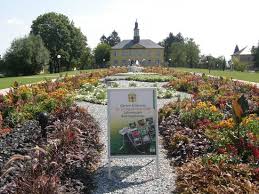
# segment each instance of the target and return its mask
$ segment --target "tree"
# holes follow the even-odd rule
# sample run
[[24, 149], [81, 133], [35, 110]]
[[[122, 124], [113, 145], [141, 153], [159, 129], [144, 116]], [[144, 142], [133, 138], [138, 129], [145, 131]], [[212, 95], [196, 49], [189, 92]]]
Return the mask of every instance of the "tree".
[[104, 43], [100, 43], [94, 50], [94, 54], [95, 62], [98, 66], [99, 67], [106, 67], [108, 63], [110, 60], [110, 53], [111, 49], [110, 45]]
[[254, 57], [255, 65], [256, 68], [259, 69], [259, 44], [257, 47], [253, 47], [252, 49], [252, 53]]
[[225, 71], [226, 67], [226, 61], [224, 56], [222, 66], [222, 70]]
[[80, 59], [80, 67], [78, 68], [82, 69], [86, 69], [93, 68], [93, 62], [94, 64], [93, 60], [94, 61], [92, 53], [91, 55], [91, 50], [88, 48], [86, 48], [83, 52]]
[[186, 65], [186, 48], [184, 42], [174, 42], [176, 43], [172, 43], [170, 49], [169, 47], [169, 51], [170, 55], [167, 57], [170, 57], [171, 61], [173, 66], [182, 66]]
[[102, 35], [100, 39], [100, 42], [103, 43], [108, 44], [108, 41], [106, 36], [104, 35]]
[[39, 73], [44, 67], [46, 65], [49, 63], [49, 52], [45, 46], [40, 36], [28, 35], [30, 36], [14, 40], [11, 45], [10, 49], [8, 50], [4, 56], [4, 72], [8, 75], [31, 75]]
[[186, 43], [185, 42], [186, 52], [186, 61], [187, 65], [188, 65], [192, 68], [197, 66], [199, 62], [199, 55], [200, 53], [199, 46], [195, 43], [193, 39], [188, 39]]
[[110, 35], [111, 36], [106, 37], [105, 35], [102, 35], [101, 39], [100, 37], [100, 42], [103, 43], [107, 44], [112, 47], [119, 43], [121, 41], [119, 35], [118, 37], [118, 33], [114, 30]]
[[198, 66], [199, 60], [200, 59], [199, 54], [200, 52], [198, 44], [197, 46], [193, 39], [187, 39], [184, 41], [179, 41], [177, 40], [176, 42], [172, 43], [168, 50], [168, 56], [171, 60], [170, 61], [171, 64], [170, 65], [178, 66], [191, 67], [191, 68], [196, 67]]
[[2, 58], [0, 54], [0, 73], [2, 73], [4, 69], [4, 63]]
[[121, 41], [119, 35], [118, 37], [118, 33], [114, 30], [111, 34], [107, 39], [108, 39], [108, 44], [112, 47], [119, 43]]
[[173, 43], [180, 42], [184, 42], [184, 39], [181, 33], [179, 33], [175, 36], [174, 37], [173, 33], [170, 32], [168, 37], [166, 37], [163, 41], [158, 43], [160, 45], [164, 47], [164, 51], [165, 61], [168, 61], [170, 57], [169, 58], [170, 52], [170, 48]]
[[[51, 56], [50, 63], [50, 72], [58, 72], [61, 70], [70, 70], [72, 66], [77, 66], [80, 61], [81, 56], [84, 50], [87, 46], [87, 41], [86, 36], [82, 33], [80, 29], [75, 27], [73, 21], [70, 21], [68, 17], [62, 14], [59, 14], [52, 12], [41, 15], [34, 20], [31, 29], [31, 34], [40, 35], [49, 51]], [[61, 55], [60, 61], [57, 60], [57, 55]], [[61, 69], [58, 68], [59, 62], [61, 63]]]

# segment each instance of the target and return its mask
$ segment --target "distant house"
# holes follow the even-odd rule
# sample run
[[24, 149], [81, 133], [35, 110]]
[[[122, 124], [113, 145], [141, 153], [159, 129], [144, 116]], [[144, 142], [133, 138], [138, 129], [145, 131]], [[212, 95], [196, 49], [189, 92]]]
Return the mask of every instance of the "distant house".
[[110, 62], [112, 66], [121, 66], [130, 65], [138, 61], [140, 65], [148, 66], [155, 65], [162, 65], [164, 62], [164, 48], [149, 39], [140, 39], [138, 25], [137, 20], [135, 23], [134, 34], [134, 36], [132, 40], [124, 40], [112, 47]]
[[248, 69], [253, 70], [255, 65], [255, 60], [253, 54], [251, 52], [251, 48], [250, 50], [247, 46], [240, 50], [239, 49], [237, 44], [234, 51], [234, 52], [231, 56], [231, 58], [232, 62], [237, 61], [241, 62], [242, 63], [247, 64]]

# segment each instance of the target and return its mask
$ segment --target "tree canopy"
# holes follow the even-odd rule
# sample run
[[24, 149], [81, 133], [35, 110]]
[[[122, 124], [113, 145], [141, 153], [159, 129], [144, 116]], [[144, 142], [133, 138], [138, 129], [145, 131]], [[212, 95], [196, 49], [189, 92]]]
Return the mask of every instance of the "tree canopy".
[[177, 66], [192, 67], [190, 68], [197, 67], [197, 66], [199, 62], [199, 56], [200, 52], [199, 47], [193, 40], [194, 39], [187, 39], [184, 41], [177, 41], [172, 43], [168, 50], [168, 57], [167, 55], [170, 64], [169, 65]]
[[[41, 36], [42, 39], [50, 53], [51, 58], [50, 59], [50, 72], [58, 72], [62, 70], [70, 70], [72, 66], [80, 65], [80, 59], [87, 46], [87, 38], [83, 34], [79, 28], [75, 27], [73, 21], [70, 21], [68, 17], [62, 14], [51, 12], [38, 16], [33, 22], [31, 26], [31, 34], [37, 35]], [[61, 55], [60, 62], [57, 55]], [[59, 63], [61, 63], [61, 69], [59, 69]]]
[[80, 69], [88, 69], [94, 67], [92, 66], [94, 62], [93, 56], [91, 52], [90, 48], [85, 48], [87, 49], [84, 49], [80, 58]]
[[4, 69], [4, 63], [2, 58], [0, 54], [0, 73], [2, 73]]
[[168, 61], [169, 59], [170, 52], [170, 48], [173, 43], [184, 42], [184, 39], [181, 33], [179, 33], [175, 36], [174, 37], [173, 33], [170, 32], [168, 37], [166, 37], [163, 41], [158, 43], [160, 45], [164, 47], [164, 51], [165, 61]]
[[10, 75], [31, 75], [39, 73], [39, 72], [44, 69], [42, 68], [49, 63], [49, 52], [45, 46], [40, 36], [30, 35], [30, 36], [14, 40], [11, 45], [10, 49], [8, 50], [4, 56], [4, 63], [3, 70], [5, 74]]
[[107, 67], [107, 65], [110, 60], [110, 58], [111, 46], [105, 43], [101, 43], [94, 49], [94, 53], [95, 61], [99, 68], [100, 67]]
[[252, 54], [254, 55], [255, 65], [256, 68], [259, 69], [259, 44], [257, 47], [253, 47], [252, 50]]
[[114, 30], [110, 35], [111, 36], [106, 37], [105, 35], [102, 35], [101, 39], [100, 37], [100, 42], [103, 43], [107, 44], [112, 47], [119, 43], [121, 41], [119, 35], [118, 37], [118, 33]]
[[224, 71], [226, 68], [226, 61], [224, 56], [214, 57], [210, 55], [201, 55], [200, 60], [198, 67], [200, 68], [215, 69], [222, 69]]

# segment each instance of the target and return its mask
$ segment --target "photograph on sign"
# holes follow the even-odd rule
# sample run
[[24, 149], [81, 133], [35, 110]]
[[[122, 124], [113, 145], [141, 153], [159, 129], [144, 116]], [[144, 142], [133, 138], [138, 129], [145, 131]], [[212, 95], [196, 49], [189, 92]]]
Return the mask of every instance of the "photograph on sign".
[[157, 113], [156, 108], [156, 91], [154, 88], [136, 89], [132, 89], [110, 89], [108, 92], [108, 120], [109, 136], [110, 156], [138, 155], [156, 155], [156, 137], [156, 126], [157, 119], [156, 117]]

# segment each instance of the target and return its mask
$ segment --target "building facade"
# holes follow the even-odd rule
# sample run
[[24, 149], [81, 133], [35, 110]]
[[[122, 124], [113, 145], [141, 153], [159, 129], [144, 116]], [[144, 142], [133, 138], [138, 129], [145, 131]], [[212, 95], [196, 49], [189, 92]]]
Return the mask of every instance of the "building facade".
[[247, 65], [247, 67], [249, 70], [253, 70], [255, 67], [254, 68], [255, 63], [255, 59], [253, 54], [251, 53], [251, 49], [250, 49], [246, 47], [242, 48], [244, 49], [239, 50], [238, 46], [236, 45], [234, 52], [231, 56], [232, 63], [234, 63], [236, 61], [240, 62]]
[[135, 22], [134, 35], [133, 40], [124, 40], [119, 43], [113, 47], [112, 47], [110, 60], [111, 66], [125, 66], [130, 65], [137, 62], [141, 65], [145, 66], [162, 65], [164, 64], [164, 48], [159, 45], [148, 39], [140, 39], [138, 25], [137, 21]]

